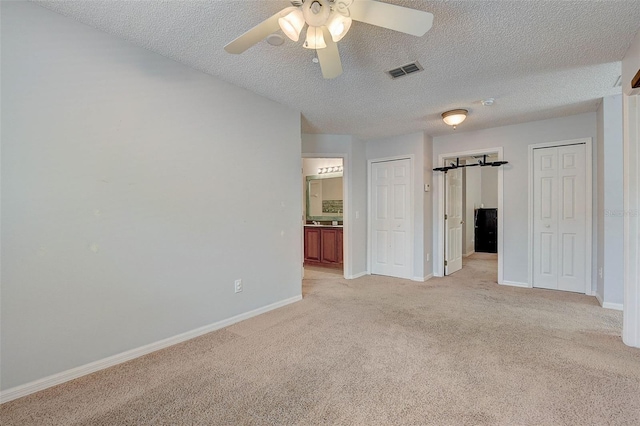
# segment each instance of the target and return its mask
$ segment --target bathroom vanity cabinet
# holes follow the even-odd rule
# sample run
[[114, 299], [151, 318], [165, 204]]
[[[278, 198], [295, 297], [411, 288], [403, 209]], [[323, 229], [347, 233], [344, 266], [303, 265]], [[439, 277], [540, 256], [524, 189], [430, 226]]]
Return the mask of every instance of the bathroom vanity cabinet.
[[305, 265], [312, 265], [339, 268], [343, 268], [343, 229], [340, 227], [326, 226], [304, 226], [304, 261]]

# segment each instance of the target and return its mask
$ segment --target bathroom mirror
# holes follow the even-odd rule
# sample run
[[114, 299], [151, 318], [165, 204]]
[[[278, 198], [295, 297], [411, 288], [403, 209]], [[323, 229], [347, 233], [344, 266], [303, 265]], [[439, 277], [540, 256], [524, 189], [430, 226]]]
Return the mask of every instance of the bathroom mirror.
[[343, 221], [343, 180], [342, 173], [330, 173], [332, 174], [307, 176], [306, 179], [306, 219], [309, 221]]

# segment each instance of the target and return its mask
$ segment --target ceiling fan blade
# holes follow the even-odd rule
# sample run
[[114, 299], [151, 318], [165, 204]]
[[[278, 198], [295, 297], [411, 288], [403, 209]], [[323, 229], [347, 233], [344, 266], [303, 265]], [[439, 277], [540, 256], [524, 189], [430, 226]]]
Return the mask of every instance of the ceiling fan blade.
[[354, 20], [386, 28], [420, 37], [426, 33], [431, 27], [433, 22], [433, 16], [431, 13], [372, 0], [355, 0], [349, 7], [350, 17]]
[[228, 44], [224, 48], [228, 53], [237, 54], [242, 53], [251, 47], [264, 39], [269, 35], [279, 30], [280, 28], [278, 21], [279, 18], [285, 14], [296, 8], [292, 7], [288, 7], [277, 13], [246, 32]]
[[320, 64], [323, 76], [326, 79], [332, 79], [337, 77], [343, 73], [339, 51], [336, 43], [332, 39], [329, 30], [323, 26], [322, 28], [325, 42], [327, 47], [322, 49], [318, 49], [317, 52], [318, 59]]

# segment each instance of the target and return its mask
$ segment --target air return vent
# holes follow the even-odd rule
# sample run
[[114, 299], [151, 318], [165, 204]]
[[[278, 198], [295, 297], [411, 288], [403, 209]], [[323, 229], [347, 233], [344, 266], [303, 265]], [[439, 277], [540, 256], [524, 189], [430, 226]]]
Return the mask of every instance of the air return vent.
[[423, 70], [422, 66], [417, 61], [412, 63], [390, 70], [386, 72], [392, 79], [394, 79], [414, 73], [418, 72]]

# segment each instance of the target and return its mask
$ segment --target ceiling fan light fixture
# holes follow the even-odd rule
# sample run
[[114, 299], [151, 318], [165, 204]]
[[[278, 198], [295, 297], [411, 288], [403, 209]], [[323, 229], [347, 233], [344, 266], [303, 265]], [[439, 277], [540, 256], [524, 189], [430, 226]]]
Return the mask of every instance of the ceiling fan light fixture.
[[280, 27], [287, 37], [296, 43], [299, 39], [299, 36], [305, 24], [304, 17], [301, 10], [296, 8], [292, 11], [286, 15], [278, 19], [278, 23]]
[[302, 12], [304, 19], [309, 26], [321, 27], [321, 26], [325, 25], [330, 15], [331, 10], [329, 0], [308, 0], [304, 2], [302, 8]]
[[302, 46], [308, 49], [322, 49], [327, 47], [326, 43], [324, 39], [322, 28], [311, 26], [307, 28], [306, 40]]
[[336, 11], [332, 11], [327, 21], [326, 25], [331, 35], [334, 42], [338, 42], [346, 35], [349, 30], [353, 20], [349, 17], [344, 16]]
[[469, 110], [461, 109], [457, 109], [448, 111], [442, 113], [442, 118], [444, 122], [448, 125], [453, 126], [454, 129], [461, 123], [465, 120]]

